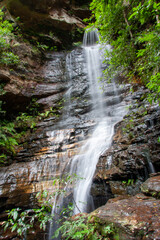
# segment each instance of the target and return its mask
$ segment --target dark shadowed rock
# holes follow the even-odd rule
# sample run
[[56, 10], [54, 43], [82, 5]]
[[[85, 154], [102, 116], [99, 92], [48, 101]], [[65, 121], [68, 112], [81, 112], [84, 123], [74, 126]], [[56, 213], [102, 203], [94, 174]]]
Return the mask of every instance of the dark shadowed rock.
[[0, 71], [0, 83], [5, 83], [5, 84], [9, 82], [10, 80], [10, 78], [4, 73], [2, 72], [4, 71]]
[[[77, 3], [80, 9], [79, 11], [76, 11], [75, 6], [72, 5], [72, 1], [62, 0], [52, 1], [47, 0], [36, 1], [16, 0], [11, 0], [7, 2], [7, 6], [12, 16], [16, 17], [20, 17], [21, 21], [19, 23], [24, 31], [28, 31], [32, 33], [36, 31], [36, 35], [37, 41], [42, 41], [43, 43], [47, 43], [52, 46], [57, 46], [60, 48], [64, 48], [64, 46], [71, 46], [73, 41], [77, 39], [79, 41], [78, 37], [73, 34], [78, 28], [82, 29], [86, 26], [83, 21], [83, 17], [85, 18], [89, 16], [90, 12], [87, 7], [83, 8], [80, 7], [81, 3]], [[82, 6], [85, 2], [88, 4], [89, 1], [83, 1]]]

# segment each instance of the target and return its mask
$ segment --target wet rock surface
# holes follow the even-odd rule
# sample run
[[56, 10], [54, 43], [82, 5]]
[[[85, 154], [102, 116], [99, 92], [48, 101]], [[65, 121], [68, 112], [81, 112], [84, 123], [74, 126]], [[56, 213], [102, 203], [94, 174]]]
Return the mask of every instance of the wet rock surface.
[[[38, 105], [39, 103], [39, 108], [43, 109], [47, 109], [51, 106], [55, 106], [55, 103], [59, 101], [62, 97], [66, 89], [66, 87], [64, 83], [66, 79], [64, 78], [65, 66], [65, 53], [61, 52], [63, 53], [59, 53], [52, 54], [52, 58], [49, 58], [49, 55], [46, 56], [45, 60], [41, 61], [35, 68], [34, 65], [36, 59], [28, 66], [31, 70], [31, 72], [26, 74], [24, 80], [20, 73], [17, 69], [17, 76], [15, 76], [15, 72], [10, 72], [8, 71], [0, 70], [1, 76], [1, 81], [4, 85], [4, 89], [5, 93], [0, 96], [0, 99], [5, 103], [3, 107], [4, 110], [7, 110], [8, 114], [15, 114], [19, 112], [25, 112], [26, 108], [34, 98], [36, 101]], [[23, 66], [24, 70], [27, 68]], [[25, 53], [24, 49], [22, 52]], [[36, 56], [39, 58], [41, 56]], [[50, 72], [52, 73], [50, 77]]]
[[[116, 227], [119, 234], [119, 239], [159, 239], [160, 234], [159, 229], [160, 220], [159, 217], [158, 200], [160, 191], [159, 174], [159, 163], [160, 155], [158, 138], [160, 130], [160, 110], [159, 106], [155, 104], [151, 105], [147, 102], [144, 96], [147, 94], [147, 90], [142, 88], [133, 93], [128, 95], [127, 99], [131, 101], [131, 104], [128, 112], [123, 121], [119, 123], [115, 127], [115, 136], [114, 134], [111, 147], [104, 153], [100, 157], [93, 184], [93, 188], [97, 188], [96, 181], [103, 181], [104, 185], [109, 187], [107, 190], [112, 199], [109, 200], [105, 206], [101, 207], [93, 213], [100, 218], [105, 226], [113, 222]], [[93, 190], [93, 198], [97, 199], [98, 193]], [[107, 197], [107, 192], [102, 195]]]
[[[14, 38], [13, 43], [13, 52], [18, 55], [22, 60], [15, 70], [0, 68], [0, 81], [4, 86], [5, 94], [0, 96], [4, 103], [3, 110], [7, 109], [9, 117], [25, 110], [34, 98], [39, 105], [41, 110], [56, 109], [56, 114], [39, 122], [35, 130], [23, 140], [18, 148], [18, 154], [10, 160], [8, 166], [0, 167], [0, 239], [19, 239], [15, 233], [8, 232], [4, 233], [2, 225], [7, 216], [5, 210], [19, 207], [25, 209], [37, 207], [36, 193], [46, 190], [52, 194], [53, 188], [53, 179], [68, 171], [68, 167], [71, 161], [89, 136], [97, 123], [93, 118], [93, 105], [87, 79], [87, 70], [82, 47], [73, 50], [70, 55], [66, 52], [56, 52], [45, 55], [34, 50], [28, 43], [18, 42]], [[112, 143], [109, 149], [101, 155], [94, 178], [91, 190], [95, 208], [104, 205], [93, 212], [105, 226], [113, 222], [119, 234], [119, 239], [138, 239], [158, 240], [160, 235], [159, 225], [160, 225], [159, 213], [160, 195], [160, 174], [155, 172], [160, 172], [160, 145], [158, 141], [160, 130], [160, 106], [155, 104], [151, 105], [146, 101], [148, 91], [142, 87], [134, 85], [135, 93], [129, 92], [131, 85], [121, 85], [114, 91], [112, 84], [103, 83], [104, 93], [103, 91], [105, 110], [108, 116], [113, 116], [119, 109], [118, 101], [122, 101], [128, 108], [128, 112], [123, 121], [116, 125]], [[56, 46], [60, 49], [72, 44], [78, 38], [73, 38], [77, 28], [84, 28], [82, 18], [86, 18], [90, 13], [86, 7], [82, 9], [81, 4], [85, 4], [89, 1], [71, 1], [64, 0], [60, 1], [34, 1], [16, 0], [9, 3], [10, 13], [14, 16], [20, 16], [23, 23], [24, 30], [37, 31], [42, 34], [32, 40], [43, 42], [50, 42], [51, 46]], [[44, 240], [48, 235], [36, 227], [35, 232], [30, 234], [27, 239]]]
[[129, 110], [123, 121], [119, 123], [115, 126], [115, 133], [111, 147], [100, 158], [99, 162], [97, 166], [97, 172], [95, 177], [105, 179], [108, 181], [117, 181], [123, 181], [131, 185], [131, 180], [133, 185], [139, 182], [144, 181], [149, 177], [149, 174], [159, 171], [159, 161], [160, 155], [158, 138], [160, 130], [159, 128], [160, 116], [160, 109], [158, 105], [152, 105], [148, 104], [143, 95], [147, 93], [147, 90], [139, 90], [130, 96], [130, 99], [133, 99]]
[[112, 223], [115, 227], [118, 235], [120, 240], [129, 239], [135, 240], [146, 239], [150, 240], [154, 239], [158, 240], [160, 235], [159, 222], [160, 224], [160, 212], [159, 208], [160, 200], [156, 200], [156, 199], [152, 197], [148, 197], [142, 194], [137, 194], [137, 195], [125, 199], [121, 199], [117, 198], [118, 199], [109, 200], [107, 204], [95, 210], [92, 214], [100, 219], [97, 221], [103, 222], [103, 225], [108, 225]]
[[[78, 48], [68, 55], [64, 52], [49, 54], [46, 57], [46, 62], [41, 67], [39, 73], [44, 81], [24, 81], [20, 80], [14, 86], [12, 77], [7, 75], [7, 83], [5, 87], [7, 93], [11, 92], [17, 96], [25, 97], [30, 100], [33, 96], [37, 98], [37, 102], [42, 104], [47, 109], [50, 107], [59, 106], [59, 101], [61, 101], [60, 110], [62, 114], [58, 119], [56, 116], [50, 117], [38, 123], [37, 128], [23, 143], [19, 148], [17, 156], [12, 159], [12, 164], [8, 166], [0, 168], [0, 193], [1, 211], [15, 207], [30, 208], [35, 207], [36, 203], [35, 195], [39, 192], [45, 190], [53, 192], [53, 179], [68, 171], [67, 167], [73, 157], [78, 153], [80, 148], [84, 143], [97, 123], [96, 121], [93, 121], [93, 106], [88, 85], [84, 57], [83, 52], [83, 48]], [[106, 202], [106, 197], [103, 196], [106, 187], [104, 185], [103, 193], [100, 194], [100, 188], [95, 191], [98, 193], [97, 201], [101, 200], [102, 205]], [[118, 91], [122, 99], [125, 98], [126, 92], [130, 85], [121, 87]], [[107, 97], [107, 93], [112, 97], [110, 90], [111, 84], [109, 84], [104, 93]], [[109, 110], [111, 115], [114, 107], [118, 107], [113, 100], [113, 104]], [[23, 89], [19, 88], [19, 85], [23, 85]], [[4, 217], [0, 217], [1, 223]], [[14, 88], [9, 87], [13, 84]]]
[[[7, 71], [1, 70], [0, 79], [5, 85], [5, 93], [2, 97], [5, 102], [10, 114], [16, 111], [23, 111], [27, 106], [32, 98], [36, 98], [43, 109], [53, 108], [59, 106], [59, 118], [53, 116], [43, 120], [37, 124], [37, 128], [20, 147], [17, 156], [12, 159], [12, 164], [6, 167], [0, 168], [0, 194], [1, 212], [14, 207], [33, 208], [36, 204], [35, 195], [40, 191], [47, 190], [52, 193], [53, 187], [53, 178], [58, 177], [65, 172], [72, 158], [77, 154], [97, 123], [93, 118], [93, 106], [87, 79], [83, 48], [77, 48], [69, 54], [65, 52], [59, 52], [51, 54], [47, 54], [42, 63], [40, 60], [35, 68], [34, 56], [29, 65], [29, 71], [25, 77], [21, 71], [16, 75]], [[160, 129], [159, 130], [160, 110], [158, 105], [154, 105], [150, 106], [146, 101], [144, 96], [148, 90], [140, 88], [134, 93], [127, 94], [131, 85], [121, 85], [116, 89], [117, 97], [112, 89], [112, 84], [106, 84], [104, 81], [104, 102], [108, 116], [116, 115], [116, 111], [119, 107], [118, 103], [119, 99], [127, 105], [132, 104], [123, 121], [119, 123], [115, 126], [115, 134], [110, 148], [101, 156], [98, 164], [91, 191], [96, 208], [105, 203], [112, 197], [112, 203], [111, 201], [98, 213], [100, 218], [105, 218], [112, 223], [111, 216], [117, 216], [117, 223], [114, 217], [114, 222], [119, 229], [122, 229], [122, 239], [146, 239], [141, 237], [143, 235], [148, 234], [148, 239], [158, 239], [157, 215], [159, 214], [157, 207], [158, 200], [152, 197], [159, 198], [159, 175], [153, 176], [146, 181], [150, 174], [160, 169], [159, 161], [160, 157], [159, 144], [158, 140]], [[44, 235], [39, 231], [38, 235], [34, 235], [36, 239], [45, 239]], [[32, 58], [33, 54], [31, 51], [29, 56], [26, 60]], [[135, 195], [141, 191], [147, 195]], [[0, 218], [1, 224], [4, 219], [3, 213]], [[144, 208], [148, 215], [145, 215], [145, 211], [140, 211], [140, 208]], [[11, 234], [8, 238], [9, 240], [16, 236]], [[21, 54], [23, 54], [24, 49], [21, 45]], [[7, 239], [6, 234], [5, 236], [0, 239]], [[128, 199], [129, 195], [135, 196]], [[142, 232], [139, 238], [138, 232]], [[118, 199], [113, 199], [113, 197], [118, 197]], [[112, 208], [111, 215], [109, 209]], [[125, 215], [125, 225], [123, 221]]]
[[144, 194], [152, 196], [158, 198], [160, 198], [160, 175], [158, 175], [159, 173], [155, 174], [153, 174], [153, 176], [146, 180], [141, 186], [141, 190]]

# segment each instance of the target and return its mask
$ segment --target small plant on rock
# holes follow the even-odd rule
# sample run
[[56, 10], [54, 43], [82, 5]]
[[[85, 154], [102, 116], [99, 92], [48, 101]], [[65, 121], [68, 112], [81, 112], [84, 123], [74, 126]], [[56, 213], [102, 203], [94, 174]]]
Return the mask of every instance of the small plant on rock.
[[62, 185], [73, 184], [75, 180], [80, 177], [75, 175], [71, 176], [67, 174], [65, 177], [59, 178], [54, 179], [53, 184], [56, 187], [54, 192], [51, 194], [45, 191], [37, 194], [37, 198], [39, 203], [39, 207], [32, 209], [23, 210], [19, 208], [17, 208], [7, 211], [8, 215], [8, 220], [4, 222], [4, 230], [10, 229], [12, 232], [16, 231], [18, 236], [26, 237], [29, 232], [34, 230], [35, 224], [38, 224], [40, 228], [44, 230], [46, 229], [46, 225], [54, 219], [58, 225], [58, 229], [54, 233], [53, 238], [57, 238], [60, 234], [61, 239], [70, 240], [108, 240], [112, 239], [119, 240], [119, 235], [113, 224], [100, 223], [100, 220], [96, 216], [83, 213], [73, 216], [73, 211], [74, 207], [72, 203], [69, 203], [67, 207], [61, 207], [57, 221], [56, 214], [51, 214], [53, 200], [58, 196], [63, 196], [67, 193], [59, 186]]
[[2, 10], [0, 8], [0, 64], [5, 65], [11, 65], [18, 64], [19, 62], [19, 58], [11, 51], [10, 47], [13, 39], [14, 39], [13, 28], [13, 24], [11, 23], [7, 20], [5, 20], [4, 14]]

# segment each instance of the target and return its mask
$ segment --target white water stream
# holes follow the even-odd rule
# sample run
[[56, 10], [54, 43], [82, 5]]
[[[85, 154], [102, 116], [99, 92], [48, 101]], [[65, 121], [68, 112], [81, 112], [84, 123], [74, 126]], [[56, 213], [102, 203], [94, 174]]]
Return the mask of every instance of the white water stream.
[[[93, 31], [85, 34], [83, 43], [85, 56], [86, 56], [86, 61], [88, 76], [89, 86], [93, 105], [94, 119], [97, 124], [91, 136], [87, 141], [84, 146], [82, 146], [80, 153], [74, 157], [72, 161], [71, 168], [71, 174], [76, 173], [77, 176], [82, 178], [76, 184], [74, 191], [74, 201], [75, 203], [74, 214], [81, 212], [85, 212], [90, 211], [94, 209], [92, 198], [90, 194], [91, 185], [98, 161], [101, 154], [110, 147], [114, 131], [114, 127], [116, 123], [122, 119], [124, 115], [125, 109], [124, 105], [120, 106], [117, 101], [117, 108], [113, 112], [112, 116], [105, 114], [105, 110], [104, 97], [101, 88], [100, 79], [102, 75], [101, 64], [100, 44], [95, 43], [98, 39], [98, 35], [97, 31]], [[115, 84], [112, 85], [116, 96]], [[112, 105], [111, 108], [115, 108]]]
[[[102, 59], [101, 55], [100, 44], [96, 43], [99, 38], [97, 31], [93, 31], [85, 34], [84, 38], [83, 49], [84, 49], [85, 61], [87, 72], [90, 96], [92, 100], [92, 107], [91, 111], [92, 121], [96, 124], [89, 138], [85, 142], [76, 156], [74, 156], [71, 162], [70, 171], [70, 175], [74, 174], [83, 179], [77, 180], [77, 181], [73, 191], [74, 214], [81, 212], [88, 212], [94, 209], [94, 206], [92, 198], [90, 194], [91, 185], [92, 183], [98, 161], [101, 154], [109, 148], [111, 144], [114, 131], [114, 127], [116, 123], [122, 120], [126, 112], [126, 110], [124, 102], [120, 102], [120, 99], [117, 95], [117, 91], [116, 87], [114, 83], [109, 85], [109, 91], [114, 93], [112, 97], [117, 97], [115, 102], [109, 106], [106, 105], [107, 97], [102, 92], [101, 87], [101, 83], [100, 79], [102, 76], [102, 70], [101, 65]], [[51, 237], [53, 230], [50, 229], [50, 235], [49, 239], [53, 239]], [[71, 63], [69, 60], [70, 69], [72, 70]], [[108, 165], [112, 164], [109, 161]], [[73, 73], [68, 73], [71, 75]]]

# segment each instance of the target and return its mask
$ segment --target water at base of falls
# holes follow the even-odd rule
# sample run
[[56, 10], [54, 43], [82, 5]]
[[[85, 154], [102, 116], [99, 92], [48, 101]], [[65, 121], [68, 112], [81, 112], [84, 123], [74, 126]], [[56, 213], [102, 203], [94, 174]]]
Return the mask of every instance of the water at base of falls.
[[[70, 164], [69, 175], [75, 174], [79, 177], [74, 188], [73, 193], [74, 214], [81, 212], [89, 212], [94, 210], [94, 206], [92, 198], [90, 191], [93, 179], [98, 161], [101, 154], [109, 148], [111, 144], [114, 131], [114, 127], [116, 123], [122, 120], [126, 112], [125, 104], [121, 100], [117, 94], [116, 85], [113, 83], [109, 85], [109, 93], [113, 92], [113, 98], [115, 98], [114, 104], [112, 105], [107, 104], [107, 99], [106, 95], [102, 92], [101, 88], [101, 84], [100, 80], [102, 76], [102, 70], [101, 65], [102, 59], [101, 55], [100, 44], [96, 43], [99, 38], [97, 30], [92, 32], [86, 33], [84, 37], [83, 52], [85, 59], [85, 67], [86, 69], [89, 88], [90, 98], [92, 103], [90, 113], [91, 118], [94, 123], [94, 127], [88, 138], [82, 146], [77, 154], [73, 158]], [[53, 229], [50, 234], [50, 240], [52, 239], [51, 237]], [[63, 202], [61, 198], [61, 203]]]

